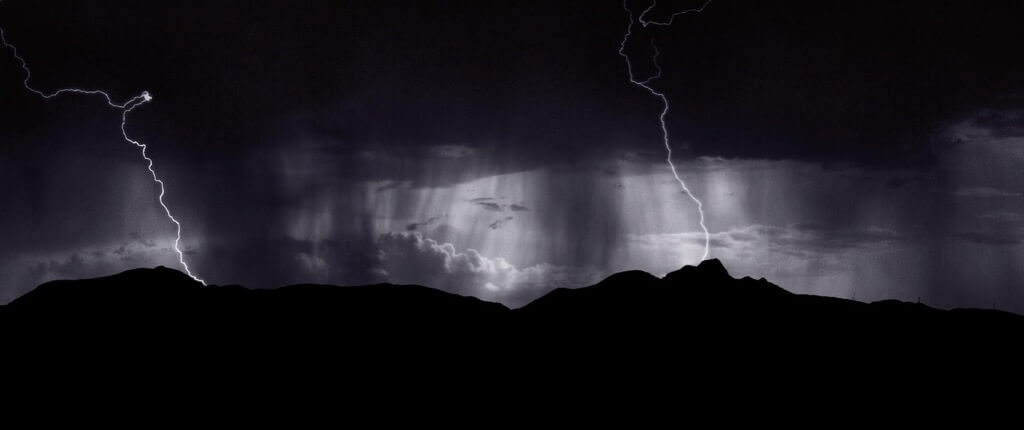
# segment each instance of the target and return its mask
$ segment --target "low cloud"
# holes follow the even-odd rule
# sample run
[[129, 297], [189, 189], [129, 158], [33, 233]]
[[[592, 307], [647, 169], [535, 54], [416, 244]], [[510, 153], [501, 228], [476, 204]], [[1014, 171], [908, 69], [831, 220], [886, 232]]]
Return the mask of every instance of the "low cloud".
[[498, 212], [504, 212], [508, 211], [517, 212], [525, 212], [531, 210], [524, 203], [504, 203], [502, 199], [491, 197], [477, 197], [469, 200], [471, 203], [489, 211]]
[[498, 212], [503, 212], [503, 207], [501, 204], [489, 201], [482, 201], [474, 203], [481, 208], [491, 211]]
[[502, 227], [507, 223], [513, 220], [515, 218], [512, 216], [508, 216], [502, 219], [496, 220], [488, 225], [490, 229], [494, 230], [498, 229]]
[[422, 221], [410, 223], [406, 226], [406, 231], [414, 231], [421, 230], [425, 228], [429, 227], [435, 224], [439, 221], [447, 216], [447, 214], [435, 216]]
[[416, 284], [429, 286], [457, 294], [474, 296], [485, 300], [496, 301], [512, 307], [522, 306], [554, 288], [585, 286], [599, 278], [593, 271], [539, 264], [522, 269], [516, 267], [500, 257], [493, 258], [482, 255], [474, 249], [459, 251], [453, 244], [439, 242], [416, 233], [387, 233], [379, 236], [377, 243], [379, 250], [381, 268], [390, 283]]
[[141, 239], [141, 234], [129, 234], [130, 241], [104, 246], [80, 248], [69, 252], [45, 255], [25, 255], [0, 264], [0, 278], [10, 283], [0, 296], [4, 303], [46, 282], [59, 279], [79, 279], [105, 276], [138, 267], [150, 267], [161, 265], [177, 268], [177, 256], [171, 242], [161, 241], [159, 246], [155, 241]]

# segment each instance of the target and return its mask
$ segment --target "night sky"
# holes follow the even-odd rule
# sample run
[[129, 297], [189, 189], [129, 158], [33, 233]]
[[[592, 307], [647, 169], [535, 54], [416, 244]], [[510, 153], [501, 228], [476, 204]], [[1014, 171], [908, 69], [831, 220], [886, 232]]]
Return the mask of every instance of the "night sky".
[[[658, 99], [630, 82], [619, 48], [630, 19], [619, 1], [89, 1], [2, 1], [0, 26], [32, 70], [31, 86], [48, 92], [67, 87], [105, 89], [120, 103], [148, 90], [155, 100], [129, 113], [127, 132], [146, 145], [167, 188], [165, 202], [183, 226], [182, 248], [193, 272], [210, 283], [270, 287], [302, 282], [342, 284], [416, 283], [519, 306], [555, 287], [588, 285], [618, 270], [641, 269], [660, 275], [700, 260], [704, 242], [694, 203], [681, 192], [663, 158]], [[651, 85], [671, 100], [666, 120], [680, 175], [705, 207], [711, 250], [737, 276], [764, 277], [792, 291], [865, 300], [918, 300], [940, 307], [995, 307], [1024, 313], [1024, 7], [1017, 1], [713, 1], [701, 13], [678, 16], [672, 26], [635, 27], [626, 49], [639, 75], [654, 73], [652, 38], [664, 74]], [[24, 74], [10, 49], [0, 54], [0, 303], [7, 303], [45, 280], [99, 276], [141, 266], [180, 267], [173, 246], [176, 227], [166, 218], [140, 152], [120, 137], [120, 113], [96, 97], [69, 95], [46, 101], [22, 87]], [[658, 20], [705, 2], [661, 0], [647, 17]], [[639, 0], [628, 5], [642, 11], [650, 2]]]

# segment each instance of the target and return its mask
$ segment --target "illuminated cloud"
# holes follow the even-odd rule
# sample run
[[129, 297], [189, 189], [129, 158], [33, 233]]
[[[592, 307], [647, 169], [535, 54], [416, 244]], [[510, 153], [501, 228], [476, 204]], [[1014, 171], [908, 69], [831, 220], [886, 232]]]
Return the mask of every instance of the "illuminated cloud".
[[521, 306], [555, 288], [567, 286], [576, 287], [583, 286], [597, 278], [595, 273], [545, 264], [531, 266], [521, 270], [502, 258], [488, 258], [472, 248], [459, 252], [452, 243], [443, 243], [424, 237], [418, 233], [388, 233], [380, 236], [377, 242], [380, 252], [381, 267], [389, 282], [395, 283], [428, 285], [458, 294], [478, 297], [486, 300], [497, 301], [513, 307]]

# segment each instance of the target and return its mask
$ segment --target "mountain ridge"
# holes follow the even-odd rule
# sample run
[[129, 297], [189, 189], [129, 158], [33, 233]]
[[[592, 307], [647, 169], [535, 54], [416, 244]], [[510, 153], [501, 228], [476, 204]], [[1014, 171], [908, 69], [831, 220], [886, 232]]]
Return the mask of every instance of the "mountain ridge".
[[[116, 294], [121, 294], [134, 298], [170, 292], [192, 294], [202, 291], [228, 292], [232, 291], [266, 295], [284, 291], [345, 289], [350, 291], [376, 289], [385, 289], [431, 295], [435, 297], [447, 296], [451, 299], [490, 305], [512, 312], [533, 307], [554, 297], [591, 294], [600, 290], [618, 289], [617, 294], [628, 295], [647, 292], [653, 288], [669, 286], [687, 288], [686, 293], [695, 294], [702, 297], [713, 296], [716, 288], [721, 289], [723, 285], [755, 298], [766, 295], [783, 296], [883, 307], [918, 307], [937, 312], [989, 312], [1024, 317], [1015, 313], [991, 309], [968, 308], [938, 309], [919, 303], [911, 303], [893, 299], [865, 302], [842, 298], [793, 293], [763, 278], [755, 279], [748, 276], [738, 279], [731, 276], [720, 260], [713, 258], [701, 262], [697, 266], [687, 265], [660, 278], [645, 271], [631, 270], [611, 274], [594, 285], [576, 288], [556, 288], [519, 308], [511, 309], [502, 304], [448, 292], [423, 285], [380, 283], [376, 284], [343, 286], [327, 284], [307, 283], [292, 284], [272, 289], [252, 289], [234, 284], [205, 286], [180, 271], [163, 266], [130, 269], [120, 273], [96, 278], [56, 280], [44, 283], [5, 305], [0, 305], [0, 311], [42, 305], [82, 304], [81, 300], [93, 301]], [[145, 289], [130, 286], [145, 283]], [[732, 295], [737, 291], [726, 291]]]
[[647, 322], [676, 325], [710, 321], [739, 326], [756, 320], [758, 325], [785, 326], [803, 323], [827, 323], [840, 330], [884, 324], [946, 326], [950, 319], [973, 318], [969, 321], [951, 323], [970, 325], [982, 320], [1000, 320], [1024, 327], [1024, 317], [1007, 312], [978, 309], [939, 310], [922, 304], [888, 300], [867, 303], [841, 298], [795, 294], [762, 278], [733, 278], [719, 259], [708, 259], [695, 266], [685, 266], [660, 278], [639, 270], [618, 272], [589, 287], [557, 288], [519, 308], [511, 309], [503, 305], [423, 286], [383, 284], [352, 286], [298, 284], [272, 289], [249, 289], [238, 285], [204, 286], [179, 271], [161, 266], [152, 269], [140, 268], [101, 278], [49, 281], [0, 308], [0, 320], [33, 320], [45, 315], [59, 320], [74, 318], [80, 324], [130, 318], [136, 322], [147, 321], [168, 325], [184, 313], [214, 321], [233, 318], [259, 325], [266, 319], [285, 325], [298, 321], [329, 323], [367, 318], [378, 320], [415, 321], [417, 325], [445, 324], [452, 325], [475, 318], [510, 326], [506, 320], [515, 320], [515, 324], [551, 324], [585, 320], [598, 326], [612, 321]]
[[[384, 284], [344, 287], [300, 283], [271, 290], [249, 289], [235, 285], [205, 287], [172, 268], [135, 269], [98, 279], [51, 281], [0, 308], [0, 344], [33, 364], [48, 363], [47, 369], [61, 368], [69, 357], [123, 375], [159, 368], [204, 375], [227, 370], [244, 379], [252, 375], [302, 373], [313, 379], [331, 371], [372, 386], [382, 377], [391, 380], [428, 378], [438, 384], [457, 380], [481, 383], [498, 368], [540, 385], [569, 380], [612, 387], [672, 383], [715, 387], [723, 379], [761, 378], [767, 369], [778, 369], [780, 379], [796, 370], [810, 379], [838, 365], [860, 367], [887, 374], [908, 366], [979, 369], [1001, 360], [1015, 366], [1016, 342], [1024, 332], [1024, 316], [999, 311], [972, 309], [939, 310], [920, 304], [888, 300], [868, 304], [839, 298], [794, 294], [762, 278], [732, 278], [719, 261], [685, 267], [662, 278], [640, 271], [619, 272], [589, 287], [553, 290], [523, 307], [511, 309], [502, 305], [421, 286]], [[198, 358], [216, 357], [215, 363]]]

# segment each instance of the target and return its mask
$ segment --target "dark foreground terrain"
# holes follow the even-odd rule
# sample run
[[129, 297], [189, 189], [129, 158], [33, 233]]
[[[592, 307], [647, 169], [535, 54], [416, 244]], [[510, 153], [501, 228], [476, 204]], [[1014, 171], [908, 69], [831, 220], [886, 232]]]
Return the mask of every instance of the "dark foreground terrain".
[[727, 390], [730, 381], [771, 378], [778, 384], [793, 378], [814, 379], [827, 374], [829, 383], [851, 384], [858, 375], [883, 373], [946, 382], [950, 374], [982, 375], [994, 368], [1019, 367], [1018, 345], [1024, 337], [1024, 316], [990, 310], [939, 310], [920, 304], [891, 301], [864, 303], [842, 299], [793, 294], [765, 280], [733, 279], [718, 260], [707, 260], [696, 267], [688, 266], [661, 278], [637, 271], [618, 273], [593, 286], [577, 289], [558, 289], [518, 310], [421, 286], [380, 285], [349, 287], [298, 285], [271, 290], [252, 290], [237, 286], [204, 286], [169, 268], [138, 269], [99, 279], [49, 282], [0, 309], [0, 325], [6, 357], [52, 365], [51, 369], [103, 370], [123, 376], [122, 368], [136, 369], [140, 374], [194, 372], [265, 378], [270, 373], [317, 379], [333, 373], [350, 382], [427, 377], [439, 384], [477, 379], [502, 384], [564, 383], [579, 388], [581, 382], [606, 387], [635, 384], [665, 388], [701, 384]]
[[592, 286], [578, 289], [557, 289], [522, 308], [511, 310], [502, 305], [419, 286], [386, 284], [366, 286], [293, 285], [273, 290], [252, 290], [237, 286], [203, 286], [178, 271], [162, 267], [132, 270], [100, 279], [49, 281], [0, 309], [0, 328], [9, 339], [23, 337], [71, 341], [111, 342], [119, 345], [160, 343], [187, 346], [208, 342], [215, 348], [296, 342], [316, 343], [313, 347], [344, 350], [347, 344], [378, 343], [387, 348], [404, 348], [409, 343], [455, 342], [509, 348], [633, 347], [660, 350], [687, 349], [702, 345], [741, 349], [758, 345], [781, 345], [796, 341], [801, 347], [884, 346], [952, 347], [1024, 336], [1024, 316], [993, 310], [960, 309], [941, 310], [914, 303], [883, 301], [868, 304], [845, 299], [793, 294], [767, 281], [731, 277], [720, 262], [714, 259], [686, 267], [661, 278], [639, 271], [617, 273]]

